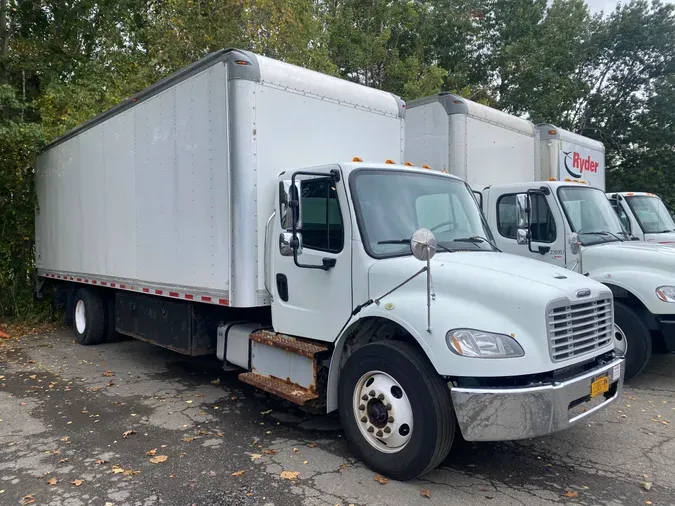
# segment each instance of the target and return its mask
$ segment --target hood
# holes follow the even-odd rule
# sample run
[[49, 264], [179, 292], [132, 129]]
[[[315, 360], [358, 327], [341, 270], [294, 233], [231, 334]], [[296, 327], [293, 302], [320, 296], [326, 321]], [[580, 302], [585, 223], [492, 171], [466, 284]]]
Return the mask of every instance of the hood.
[[596, 270], [610, 270], [614, 268], [629, 268], [633, 270], [655, 270], [675, 273], [675, 247], [665, 244], [658, 244], [642, 241], [629, 241], [625, 242], [615, 242], [595, 245], [583, 248], [581, 254], [582, 268], [585, 273]]
[[[608, 291], [604, 285], [569, 270], [539, 261], [505, 253], [493, 252], [461, 252], [438, 252], [431, 262], [432, 281], [438, 294], [446, 288], [453, 291], [460, 290], [464, 296], [485, 300], [494, 297], [501, 301], [507, 300], [535, 304], [543, 308], [552, 300], [566, 297], [572, 300], [578, 300], [577, 292], [590, 289], [591, 293], [587, 298], [597, 297], [599, 293]], [[424, 265], [413, 257], [407, 256], [377, 262], [371, 267], [369, 279], [369, 297], [378, 297], [398, 284]]]

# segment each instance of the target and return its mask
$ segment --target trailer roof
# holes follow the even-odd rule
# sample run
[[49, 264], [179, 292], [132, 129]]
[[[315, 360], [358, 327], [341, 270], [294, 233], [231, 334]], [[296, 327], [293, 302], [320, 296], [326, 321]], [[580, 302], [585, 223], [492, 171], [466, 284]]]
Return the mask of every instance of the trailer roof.
[[294, 65], [257, 55], [251, 52], [232, 48], [216, 51], [193, 63], [175, 72], [113, 107], [82, 124], [45, 146], [40, 152], [48, 150], [121, 113], [220, 62], [228, 63], [228, 79], [242, 79], [254, 81], [269, 80], [273, 84], [300, 93], [309, 95], [313, 94], [351, 104], [370, 110], [388, 114], [396, 114], [400, 117], [404, 117], [405, 103], [398, 96], [304, 68]]

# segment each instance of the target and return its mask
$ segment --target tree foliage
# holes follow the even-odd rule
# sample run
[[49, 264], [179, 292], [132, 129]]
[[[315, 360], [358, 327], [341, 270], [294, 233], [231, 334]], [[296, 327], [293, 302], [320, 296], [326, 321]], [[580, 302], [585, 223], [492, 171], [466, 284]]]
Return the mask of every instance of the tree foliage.
[[592, 15], [584, 0], [67, 0], [0, 0], [0, 316], [27, 316], [48, 310], [31, 299], [34, 224], [33, 159], [42, 145], [179, 68], [223, 47], [238, 47], [396, 93], [409, 100], [448, 90], [538, 122], [550, 122], [602, 141], [606, 145], [609, 189], [649, 190], [675, 201], [675, 7], [660, 1], [632, 0], [603, 15]]

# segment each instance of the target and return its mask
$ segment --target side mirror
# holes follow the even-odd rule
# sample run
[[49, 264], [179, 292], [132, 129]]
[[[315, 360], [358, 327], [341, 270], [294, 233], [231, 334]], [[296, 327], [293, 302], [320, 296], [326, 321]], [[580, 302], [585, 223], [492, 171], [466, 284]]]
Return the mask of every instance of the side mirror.
[[523, 228], [518, 228], [516, 238], [518, 246], [519, 245], [527, 245], [529, 241], [529, 239], [528, 234], [529, 236], [528, 230]]
[[580, 252], [581, 246], [581, 244], [578, 238], [578, 234], [575, 232], [570, 234], [569, 240], [570, 250], [572, 254], [576, 255]]
[[295, 222], [296, 230], [302, 229], [301, 214], [301, 198], [302, 185], [301, 181], [296, 181], [293, 186], [291, 180], [284, 180], [279, 183], [279, 195], [281, 227], [285, 230], [292, 230], [293, 226], [293, 222]]
[[[294, 252], [294, 241], [292, 232], [282, 232], [279, 237], [279, 244], [280, 254], [283, 256], [293, 256]], [[300, 255], [302, 252], [302, 236], [298, 231], [296, 234], [297, 255]]]

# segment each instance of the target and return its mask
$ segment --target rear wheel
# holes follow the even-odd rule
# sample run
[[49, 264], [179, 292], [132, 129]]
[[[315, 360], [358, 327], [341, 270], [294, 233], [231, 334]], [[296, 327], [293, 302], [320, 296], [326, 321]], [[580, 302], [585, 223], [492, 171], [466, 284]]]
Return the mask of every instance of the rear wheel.
[[652, 354], [652, 340], [649, 330], [634, 310], [622, 302], [615, 300], [614, 304], [615, 312], [615, 345], [620, 351], [624, 349], [626, 361], [625, 374], [625, 380], [629, 380], [639, 374], [645, 368]]
[[86, 345], [98, 344], [102, 342], [104, 337], [105, 321], [105, 313], [103, 301], [99, 295], [93, 291], [83, 288], [76, 293], [73, 306], [73, 327], [76, 340], [79, 344]]
[[384, 341], [365, 345], [350, 356], [341, 372], [339, 387], [339, 408], [341, 421], [347, 438], [355, 453], [370, 467], [377, 472], [395, 479], [408, 480], [429, 472], [438, 466], [449, 453], [454, 437], [456, 424], [448, 386], [437, 374], [426, 358], [415, 348], [405, 343], [393, 341]]

